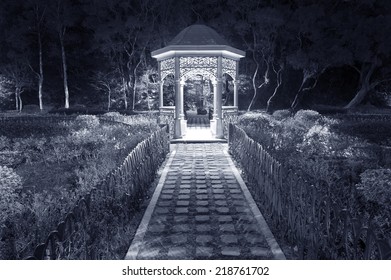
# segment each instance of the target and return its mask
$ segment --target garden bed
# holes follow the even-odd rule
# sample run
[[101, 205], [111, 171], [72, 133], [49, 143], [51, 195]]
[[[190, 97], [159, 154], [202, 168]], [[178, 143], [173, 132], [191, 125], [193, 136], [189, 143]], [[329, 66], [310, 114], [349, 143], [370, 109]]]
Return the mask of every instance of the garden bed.
[[[16, 251], [17, 258], [23, 258], [33, 245], [41, 242], [71, 208], [80, 197], [87, 193], [110, 172], [122, 163], [127, 155], [143, 140], [159, 129], [155, 118], [144, 115], [123, 117], [114, 113], [100, 118], [85, 115], [76, 117], [46, 117], [1, 119], [0, 124], [0, 164], [1, 168], [0, 187], [3, 198], [0, 207], [2, 211], [1, 217], [1, 224], [11, 218], [17, 226]], [[9, 249], [0, 244], [0, 256], [4, 257]], [[3, 226], [1, 231], [8, 230]]]
[[[391, 212], [389, 197], [391, 197], [390, 158], [386, 155], [390, 152], [389, 131], [382, 131], [390, 126], [383, 116], [377, 119], [365, 118], [325, 117], [313, 111], [300, 111], [293, 116], [287, 111], [277, 111], [271, 116], [264, 113], [250, 113], [242, 115], [238, 120], [238, 125], [253, 139], [262, 145], [266, 150], [267, 157], [272, 156], [266, 165], [273, 163], [273, 167], [268, 167], [261, 172], [268, 172], [275, 169], [285, 174], [270, 183], [279, 186], [279, 179], [286, 183], [281, 187], [263, 190], [272, 197], [280, 197], [284, 203], [293, 203], [289, 213], [294, 213], [299, 209], [304, 213], [296, 213], [303, 224], [313, 223], [319, 219], [312, 215], [321, 208], [330, 209], [334, 204], [339, 213], [347, 211], [342, 215], [350, 221], [355, 218], [357, 227], [366, 232], [361, 237], [359, 232], [351, 233], [358, 239], [351, 242], [355, 243], [361, 240], [365, 243], [370, 231], [374, 231], [377, 239], [390, 240], [391, 234], [390, 218]], [[319, 258], [328, 258], [333, 257], [344, 258], [361, 257], [346, 251], [343, 253], [326, 249], [331, 243], [325, 242], [324, 251], [313, 251], [309, 254], [308, 248], [302, 250], [300, 257]], [[260, 170], [254, 168], [245, 161], [250, 177], [260, 181], [264, 175], [260, 176]], [[336, 214], [331, 215], [329, 210], [319, 212], [320, 217], [326, 215], [324, 219], [336, 219]], [[246, 148], [237, 143], [239, 149], [252, 153], [253, 145]], [[262, 200], [261, 207], [269, 206], [271, 202]], [[276, 213], [282, 211], [279, 204], [275, 207], [274, 219]], [[299, 242], [310, 244], [314, 241], [304, 239]], [[278, 226], [278, 220], [273, 220], [268, 223]], [[302, 226], [298, 226], [298, 232], [307, 231]], [[284, 233], [290, 235], [296, 231], [291, 229]], [[273, 172], [267, 178], [273, 178], [277, 175]], [[299, 201], [295, 200], [295, 192], [298, 192]], [[292, 242], [292, 248], [297, 248], [297, 243]], [[249, 154], [243, 158], [255, 159]], [[237, 157], [244, 156], [234, 150]], [[324, 226], [323, 221], [319, 220], [319, 226]], [[267, 159], [260, 158], [260, 162]], [[346, 232], [346, 228], [339, 230]], [[266, 212], [271, 209], [267, 207]], [[295, 223], [290, 224], [296, 227]]]

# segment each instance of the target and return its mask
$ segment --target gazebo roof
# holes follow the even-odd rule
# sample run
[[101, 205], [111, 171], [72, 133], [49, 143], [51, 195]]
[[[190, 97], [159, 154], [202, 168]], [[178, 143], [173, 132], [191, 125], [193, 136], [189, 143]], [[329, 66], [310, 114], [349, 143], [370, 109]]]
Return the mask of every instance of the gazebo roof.
[[168, 45], [228, 45], [227, 41], [220, 36], [215, 30], [205, 25], [197, 24], [189, 26], [181, 31]]
[[160, 60], [178, 55], [198, 55], [202, 54], [209, 55], [222, 55], [237, 60], [245, 56], [245, 52], [229, 46], [227, 41], [223, 38], [213, 29], [205, 25], [199, 24], [194, 24], [183, 29], [166, 47], [156, 50], [151, 53], [152, 57]]

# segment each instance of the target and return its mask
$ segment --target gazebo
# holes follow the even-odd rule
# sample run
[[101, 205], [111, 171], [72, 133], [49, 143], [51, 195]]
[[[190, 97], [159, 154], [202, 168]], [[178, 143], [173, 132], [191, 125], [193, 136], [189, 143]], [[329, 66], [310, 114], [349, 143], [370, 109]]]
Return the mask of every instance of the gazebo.
[[[223, 110], [238, 112], [238, 89], [237, 85], [239, 60], [245, 56], [245, 52], [232, 47], [213, 29], [205, 25], [200, 24], [196, 24], [188, 27], [181, 31], [166, 47], [156, 50], [151, 53], [152, 57], [157, 59], [160, 85], [159, 90], [160, 101], [159, 105], [160, 109], [160, 113], [172, 113], [174, 120], [174, 138], [181, 139], [186, 133], [186, 124], [184, 108], [184, 89], [185, 81], [196, 75], [200, 75], [212, 81], [213, 87], [213, 117], [210, 122], [211, 133], [214, 137], [220, 139], [224, 137], [223, 132]], [[222, 79], [224, 74], [228, 75], [233, 79], [234, 85], [234, 96], [233, 106], [226, 107], [222, 106]], [[163, 99], [163, 89], [164, 79], [169, 75], [173, 75], [175, 82], [175, 107], [164, 106]]]

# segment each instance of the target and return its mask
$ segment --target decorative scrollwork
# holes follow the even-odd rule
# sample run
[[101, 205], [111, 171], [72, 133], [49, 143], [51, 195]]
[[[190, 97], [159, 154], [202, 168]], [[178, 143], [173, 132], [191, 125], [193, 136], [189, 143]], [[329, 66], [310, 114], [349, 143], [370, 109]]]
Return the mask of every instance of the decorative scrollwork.
[[222, 72], [229, 75], [235, 80], [236, 78], [236, 61], [235, 61], [231, 59], [225, 58], [223, 56], [222, 61]]
[[160, 63], [160, 72], [162, 82], [168, 75], [175, 75], [175, 58], [168, 58], [170, 59], [162, 60]]
[[186, 80], [192, 76], [198, 74], [203, 76], [209, 79], [215, 79], [217, 76], [217, 57], [180, 57], [180, 79]]
[[180, 57], [180, 67], [183, 68], [217, 68], [217, 57]]
[[174, 69], [175, 67], [175, 58], [168, 58], [170, 59], [163, 60], [160, 62], [161, 68], [161, 70]]
[[217, 69], [215, 68], [184, 68], [186, 69], [181, 69], [181, 79], [186, 80], [190, 78], [195, 75], [201, 75], [206, 78], [211, 80], [215, 80], [216, 76]]

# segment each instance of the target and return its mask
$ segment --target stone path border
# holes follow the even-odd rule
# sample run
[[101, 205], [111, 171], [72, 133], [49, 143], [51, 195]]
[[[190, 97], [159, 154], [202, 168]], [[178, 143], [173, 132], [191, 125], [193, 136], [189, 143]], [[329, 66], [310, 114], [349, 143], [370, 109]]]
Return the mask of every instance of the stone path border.
[[150, 221], [152, 215], [164, 184], [168, 172], [171, 164], [176, 153], [176, 150], [172, 150], [169, 157], [168, 161], [167, 161], [153, 195], [136, 232], [133, 240], [131, 245], [128, 250], [127, 255], [126, 253], [125, 259], [135, 259], [138, 253], [142, 243]]
[[234, 164], [230, 156], [226, 150], [224, 151], [227, 155], [227, 158], [234, 174], [243, 192], [256, 219], [259, 225], [260, 226], [268, 244], [273, 254], [275, 259], [280, 260], [284, 260], [286, 259], [284, 254], [276, 240], [267, 223], [255, 202], [244, 181], [240, 175], [238, 170]]

